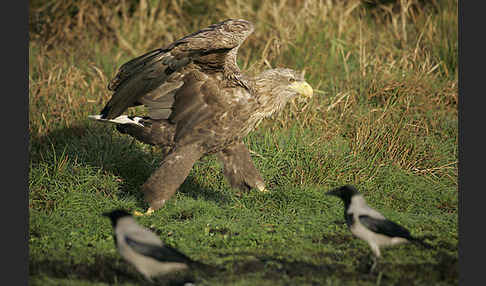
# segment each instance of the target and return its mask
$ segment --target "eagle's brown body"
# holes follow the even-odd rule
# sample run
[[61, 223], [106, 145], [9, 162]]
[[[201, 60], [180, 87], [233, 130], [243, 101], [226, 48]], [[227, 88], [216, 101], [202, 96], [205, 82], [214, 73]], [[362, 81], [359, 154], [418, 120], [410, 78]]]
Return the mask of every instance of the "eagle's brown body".
[[146, 199], [152, 209], [160, 208], [173, 194], [183, 182], [195, 162], [204, 155], [217, 153], [224, 164], [224, 172], [233, 187], [247, 189], [255, 187], [261, 190], [265, 189], [263, 180], [253, 164], [248, 151], [242, 140], [261, 120], [282, 108], [289, 99], [302, 92], [312, 96], [312, 90], [300, 74], [288, 69], [275, 69], [266, 71], [255, 77], [249, 77], [242, 74], [236, 63], [236, 57], [239, 46], [253, 30], [253, 24], [244, 20], [234, 20], [230, 19], [189, 35], [173, 43], [167, 47], [150, 52], [128, 62], [122, 66], [108, 87], [114, 94], [101, 113], [102, 119], [112, 119], [118, 117], [129, 107], [142, 104], [148, 109], [148, 116], [141, 121], [143, 127], [133, 124], [122, 124], [117, 127], [120, 132], [130, 134], [144, 143], [168, 147], [170, 151], [162, 164], [142, 187]]

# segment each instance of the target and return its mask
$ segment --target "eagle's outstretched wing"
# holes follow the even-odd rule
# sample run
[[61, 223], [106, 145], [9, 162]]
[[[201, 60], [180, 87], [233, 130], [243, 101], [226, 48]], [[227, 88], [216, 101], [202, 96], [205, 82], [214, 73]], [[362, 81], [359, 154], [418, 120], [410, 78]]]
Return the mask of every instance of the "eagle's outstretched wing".
[[122, 114], [128, 107], [143, 104], [148, 108], [149, 116], [153, 119], [167, 119], [170, 115], [174, 100], [175, 92], [184, 84], [183, 79], [184, 74], [193, 71], [191, 64], [197, 65], [201, 71], [210, 73], [221, 72], [229, 79], [239, 79], [240, 71], [236, 63], [237, 50], [241, 44], [253, 31], [253, 25], [245, 20], [230, 19], [213, 25], [184, 37], [163, 48], [149, 52], [128, 62], [121, 66], [118, 72], [108, 85], [108, 89], [115, 92], [112, 97], [101, 112], [101, 118], [106, 119], [112, 119]]

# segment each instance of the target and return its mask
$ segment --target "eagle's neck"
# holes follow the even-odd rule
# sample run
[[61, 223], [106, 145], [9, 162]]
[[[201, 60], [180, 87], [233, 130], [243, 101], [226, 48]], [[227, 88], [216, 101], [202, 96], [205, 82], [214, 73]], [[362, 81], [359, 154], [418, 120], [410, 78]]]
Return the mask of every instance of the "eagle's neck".
[[286, 91], [284, 86], [260, 74], [252, 80], [252, 84], [255, 90], [255, 95], [260, 105], [261, 115], [262, 119], [271, 115], [278, 112], [284, 108], [288, 101], [291, 97], [287, 91]]
[[245, 77], [246, 80], [254, 90], [250, 93], [257, 99], [258, 107], [252, 112], [242, 133], [246, 136], [249, 132], [253, 130], [266, 118], [279, 111], [285, 106], [289, 99], [286, 92], [282, 91], [282, 86], [276, 86], [275, 82], [271, 82], [265, 77], [257, 76], [252, 78]]

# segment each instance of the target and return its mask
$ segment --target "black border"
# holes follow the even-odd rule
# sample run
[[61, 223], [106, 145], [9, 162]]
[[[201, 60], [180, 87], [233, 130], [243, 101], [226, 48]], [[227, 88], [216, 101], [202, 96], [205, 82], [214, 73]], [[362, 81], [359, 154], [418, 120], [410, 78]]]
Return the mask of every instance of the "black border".
[[28, 205], [28, 179], [29, 153], [28, 149], [29, 135], [29, 125], [28, 120], [29, 116], [28, 75], [29, 54], [28, 23], [28, 1], [13, 1], [5, 4], [0, 22], [2, 29], [2, 77], [2, 86], [6, 87], [2, 91], [2, 115], [3, 119], [1, 140], [3, 152], [2, 162], [3, 167], [2, 194], [4, 195], [1, 213], [3, 218], [2, 241], [4, 268], [2, 278], [3, 284], [20, 285], [28, 285], [28, 238], [29, 234], [28, 221], [29, 210]]
[[[458, 182], [459, 208], [459, 254], [459, 285], [478, 285], [482, 280], [484, 269], [483, 263], [484, 249], [484, 238], [481, 234], [484, 229], [484, 224], [481, 220], [485, 219], [484, 191], [481, 185], [481, 179], [486, 175], [482, 164], [484, 160], [484, 150], [483, 138], [485, 118], [484, 105], [479, 102], [484, 100], [484, 88], [481, 84], [485, 82], [484, 67], [486, 47], [483, 42], [484, 34], [484, 17], [484, 1], [473, 1], [461, 0], [458, 7], [458, 17], [459, 69], [458, 73], [459, 81], [458, 113], [459, 133], [458, 151], [459, 155]], [[469, 232], [466, 236], [466, 228]]]
[[464, 119], [463, 115], [464, 109], [464, 102], [463, 98], [464, 94], [464, 71], [463, 67], [465, 59], [463, 54], [464, 50], [463, 36], [464, 28], [463, 22], [464, 18], [464, 12], [463, 1], [458, 1], [458, 66], [458, 141], [458, 207], [458, 249], [459, 271], [459, 285], [466, 285], [467, 280], [464, 275], [464, 238], [462, 234], [464, 229], [463, 220], [464, 200], [463, 196], [464, 186], [464, 155], [463, 151], [464, 147], [464, 139], [463, 135]]

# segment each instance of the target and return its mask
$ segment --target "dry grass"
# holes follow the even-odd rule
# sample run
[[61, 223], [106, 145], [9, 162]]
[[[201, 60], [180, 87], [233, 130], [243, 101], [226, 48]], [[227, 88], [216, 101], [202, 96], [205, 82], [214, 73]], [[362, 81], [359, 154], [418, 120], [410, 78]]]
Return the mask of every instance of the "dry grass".
[[[270, 67], [287, 66], [305, 70], [318, 96], [312, 103], [290, 105], [282, 115], [269, 121], [271, 128], [289, 127], [297, 122], [300, 126], [318, 129], [327, 140], [347, 133], [354, 153], [366, 152], [370, 157], [383, 152], [388, 154], [377, 163], [382, 164], [389, 162], [405, 169], [436, 174], [445, 165], [456, 172], [456, 160], [446, 162], [429, 153], [431, 146], [414, 144], [420, 139], [442, 128], [438, 119], [446, 115], [457, 116], [457, 40], [457, 18], [454, 14], [456, 2], [452, 1], [422, 5], [416, 1], [402, 1], [387, 5], [368, 6], [360, 1], [255, 1], [249, 6], [246, 1], [143, 1], [78, 1], [74, 2], [54, 1], [31, 8], [31, 35], [29, 75], [30, 121], [29, 127], [31, 136], [40, 137], [57, 128], [70, 127], [101, 108], [110, 95], [105, 87], [117, 68], [126, 60], [147, 51], [167, 44], [183, 35], [225, 18], [245, 18], [256, 23], [255, 32], [246, 42], [241, 50], [239, 61], [241, 68], [251, 73]], [[210, 10], [208, 16], [192, 15]]]

